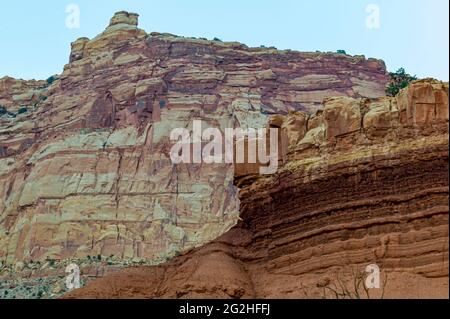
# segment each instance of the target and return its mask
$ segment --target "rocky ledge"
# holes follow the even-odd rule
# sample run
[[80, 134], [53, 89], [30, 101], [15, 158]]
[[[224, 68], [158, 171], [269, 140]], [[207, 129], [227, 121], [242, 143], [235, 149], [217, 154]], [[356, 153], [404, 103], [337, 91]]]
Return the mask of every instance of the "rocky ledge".
[[[312, 116], [298, 111], [284, 117], [276, 116], [271, 118], [270, 124], [281, 127], [288, 146], [282, 160], [284, 164], [274, 176], [260, 176], [253, 173], [252, 166], [240, 165], [235, 182], [240, 187], [241, 219], [238, 225], [213, 242], [156, 267], [133, 267], [91, 282], [86, 287], [67, 294], [67, 298], [317, 298], [448, 298], [448, 215], [449, 211], [448, 156], [448, 85], [434, 80], [422, 80], [412, 84], [395, 98], [364, 99], [330, 98], [325, 100], [323, 110]], [[366, 290], [363, 284], [365, 267], [374, 264], [381, 268], [380, 289]]]

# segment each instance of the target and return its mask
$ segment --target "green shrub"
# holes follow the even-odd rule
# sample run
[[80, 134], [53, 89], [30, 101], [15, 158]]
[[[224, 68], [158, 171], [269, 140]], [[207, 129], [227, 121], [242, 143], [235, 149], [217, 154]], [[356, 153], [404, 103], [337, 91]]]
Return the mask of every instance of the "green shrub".
[[48, 85], [51, 85], [57, 78], [54, 76], [50, 76], [46, 81]]
[[337, 53], [340, 54], [347, 55], [346, 51], [344, 50], [337, 50]]
[[214, 37], [213, 41], [222, 42], [222, 40], [216, 37]]
[[4, 106], [0, 106], [0, 116], [8, 113], [7, 112], [7, 111], [5, 107]]
[[417, 80], [417, 76], [412, 76], [406, 72], [404, 68], [400, 68], [395, 72], [391, 72], [389, 73], [390, 79], [390, 81], [386, 89], [386, 93], [390, 96], [395, 96], [398, 94], [400, 90], [407, 87], [412, 81]]
[[22, 107], [18, 110], [18, 114], [17, 112], [18, 116], [19, 114], [23, 114], [29, 111], [28, 110], [26, 107]]

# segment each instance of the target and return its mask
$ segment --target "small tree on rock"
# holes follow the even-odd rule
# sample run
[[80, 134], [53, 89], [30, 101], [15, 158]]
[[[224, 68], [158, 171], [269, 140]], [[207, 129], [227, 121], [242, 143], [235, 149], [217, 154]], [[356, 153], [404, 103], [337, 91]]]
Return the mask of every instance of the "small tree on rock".
[[406, 72], [404, 68], [400, 68], [395, 72], [391, 72], [389, 73], [390, 79], [389, 85], [386, 89], [386, 93], [390, 96], [396, 96], [399, 92], [402, 89], [407, 87], [412, 81], [417, 80], [417, 76], [412, 76]]

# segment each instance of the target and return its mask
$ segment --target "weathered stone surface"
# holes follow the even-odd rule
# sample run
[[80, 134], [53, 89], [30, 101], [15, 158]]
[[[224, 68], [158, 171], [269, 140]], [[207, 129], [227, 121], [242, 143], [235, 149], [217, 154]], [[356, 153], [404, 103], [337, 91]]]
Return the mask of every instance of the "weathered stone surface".
[[341, 97], [336, 98], [334, 97], [324, 100], [324, 108], [323, 117], [326, 130], [326, 135], [328, 139], [340, 136], [360, 130], [361, 123], [360, 102], [351, 98]]
[[[201, 119], [211, 127], [265, 127], [269, 114], [321, 108], [320, 101], [330, 95], [349, 95], [355, 97], [381, 97], [387, 79], [384, 62], [364, 58], [321, 53], [304, 53], [266, 49], [251, 49], [242, 44], [214, 42], [155, 33], [149, 34], [137, 27], [137, 14], [118, 12], [103, 33], [93, 39], [81, 38], [72, 43], [70, 62], [52, 84], [41, 81], [19, 81], [5, 77], [0, 83], [0, 102], [7, 110], [17, 112], [21, 105], [34, 105], [25, 113], [12, 118], [6, 115], [0, 117], [0, 197], [0, 259], [8, 263], [25, 260], [61, 259], [91, 255], [115, 255], [124, 258], [155, 258], [161, 255], [166, 256], [206, 242], [221, 234], [236, 222], [238, 207], [232, 182], [234, 170], [231, 164], [212, 168], [207, 165], [173, 166], [169, 158], [169, 135], [172, 128], [189, 126], [193, 119]], [[283, 124], [284, 144], [303, 139], [306, 129], [306, 114], [299, 113], [298, 117]], [[368, 82], [367, 94], [358, 93], [364, 80]]]
[[39, 102], [39, 99], [47, 84], [46, 81], [38, 81], [32, 80], [28, 81], [22, 80], [17, 80], [10, 77], [4, 77], [0, 79], [0, 106], [5, 107], [8, 111], [16, 113], [22, 107], [30, 107]]
[[[6, 114], [1, 116], [0, 189], [0, 260], [8, 264], [48, 259], [61, 260], [97, 255], [106, 256], [114, 255], [125, 260], [144, 259], [151, 261], [164, 259], [213, 239], [234, 225], [237, 221], [238, 204], [233, 183], [233, 166], [228, 164], [217, 165], [213, 168], [207, 165], [173, 165], [169, 157], [171, 128], [190, 126], [193, 119], [201, 119], [209, 125], [220, 128], [231, 127], [235, 125], [226, 107], [217, 108], [217, 95], [179, 90], [193, 79], [189, 77], [179, 81], [180, 89], [168, 89], [168, 83], [179, 67], [179, 60], [172, 60], [165, 45], [156, 53], [146, 40], [147, 34], [137, 28], [137, 15], [117, 13], [105, 32], [92, 40], [81, 38], [73, 43], [70, 61], [62, 75], [51, 85], [43, 81], [19, 81], [9, 78], [1, 79], [0, 95], [7, 110], [17, 111], [22, 103], [28, 103], [38, 97], [36, 108], [20, 116], [11, 117]], [[201, 65], [191, 67], [199, 69], [193, 76], [201, 76]], [[210, 102], [210, 112], [202, 114], [207, 107]]]
[[[130, 268], [91, 282], [86, 287], [68, 294], [68, 298], [351, 298], [448, 298], [448, 218], [449, 208], [448, 151], [449, 133], [448, 120], [414, 127], [395, 118], [395, 97], [370, 100], [340, 98], [326, 101], [324, 116], [325, 125], [320, 123], [321, 114], [314, 116], [315, 122], [306, 135], [305, 140], [315, 131], [326, 127], [328, 135], [307, 148], [299, 148], [296, 139], [291, 139], [296, 145], [290, 145], [285, 164], [272, 176], [256, 176], [248, 183], [248, 176], [237, 175], [236, 184], [240, 185], [241, 222], [215, 241], [158, 266]], [[435, 96], [447, 95], [448, 87], [444, 84], [432, 81], [420, 81], [412, 84], [407, 90], [409, 95], [419, 99], [419, 105], [435, 99], [424, 95], [423, 88]], [[381, 272], [381, 288], [364, 291], [365, 267], [372, 264], [379, 265]], [[304, 127], [304, 121], [297, 121], [299, 114], [291, 114], [285, 118], [277, 116], [268, 121], [271, 125], [298, 124], [301, 131]], [[365, 123], [364, 127], [356, 126], [355, 117]], [[404, 104], [403, 109], [412, 109], [410, 104]], [[220, 272], [210, 273], [219, 266]], [[448, 107], [448, 102], [443, 100], [443, 107]], [[408, 102], [417, 105], [414, 98]], [[436, 91], [429, 89], [431, 83]]]
[[[283, 141], [283, 148], [286, 149], [286, 146], [292, 145], [296, 145], [300, 141], [303, 139], [307, 131], [308, 114], [304, 112], [294, 112], [290, 113], [287, 119], [281, 126], [283, 137], [282, 135]], [[285, 137], [288, 140], [284, 141]]]
[[138, 24], [138, 19], [139, 15], [135, 13], [130, 13], [125, 11], [122, 11], [118, 12], [112, 17], [110, 22], [110, 26], [113, 26], [119, 24], [125, 24], [135, 26], [139, 25]]
[[[449, 86], [435, 81], [421, 93], [407, 91], [394, 102], [382, 99], [387, 78], [384, 62], [378, 60], [324, 53], [306, 53], [250, 48], [240, 44], [177, 37], [169, 34], [147, 33], [137, 27], [137, 15], [122, 12], [115, 15], [105, 31], [93, 39], [81, 38], [73, 43], [69, 62], [54, 82], [17, 80], [6, 78], [0, 80], [0, 104], [16, 114], [23, 105], [30, 106], [26, 112], [17, 116], [0, 115], [0, 261], [10, 269], [18, 262], [24, 263], [23, 271], [31, 271], [36, 276], [47, 276], [59, 270], [50, 266], [38, 273], [28, 266], [33, 261], [57, 260], [59, 265], [73, 258], [79, 259], [100, 255], [127, 261], [143, 260], [149, 263], [157, 263], [215, 239], [236, 224], [240, 210], [234, 177], [258, 173], [258, 166], [251, 165], [240, 171], [233, 165], [173, 165], [169, 158], [170, 132], [173, 128], [192, 128], [192, 121], [199, 118], [208, 126], [222, 129], [230, 127], [264, 127], [269, 123], [282, 129], [280, 164], [292, 165], [291, 156], [296, 154], [317, 165], [318, 177], [326, 170], [327, 146], [344, 147], [355, 144], [363, 149], [354, 158], [366, 153], [361, 138], [367, 143], [382, 143], [383, 139], [391, 141], [394, 149], [397, 135], [418, 136], [415, 132], [396, 128], [410, 118], [418, 123], [427, 122], [420, 130], [430, 135], [440, 125], [448, 125], [448, 113], [444, 108]], [[222, 285], [237, 281], [230, 291], [236, 297], [248, 296], [246, 280], [241, 272], [233, 270]], [[431, 104], [426, 95], [434, 91], [435, 118], [429, 127], [427, 111], [421, 106]], [[240, 264], [218, 252], [221, 263], [236, 270]], [[83, 270], [100, 277], [107, 266], [90, 269], [87, 263]], [[314, 177], [300, 174], [295, 176], [299, 183]], [[401, 113], [416, 114], [401, 120]], [[245, 204], [243, 210], [247, 211], [251, 205]], [[244, 194], [241, 199], [252, 202]], [[266, 187], [277, 189], [270, 182]], [[279, 117], [269, 120], [274, 113]]]
[[387, 130], [392, 127], [392, 121], [398, 122], [398, 112], [395, 104], [395, 100], [388, 98], [381, 98], [376, 100], [367, 102], [367, 113], [364, 115], [363, 124], [364, 129], [369, 130], [376, 132]]
[[400, 119], [402, 123], [407, 123], [413, 125], [422, 125], [430, 123], [443, 122], [448, 121], [448, 84], [433, 80], [425, 79], [426, 80], [416, 81], [407, 88], [402, 90], [397, 97], [397, 103], [400, 114]]

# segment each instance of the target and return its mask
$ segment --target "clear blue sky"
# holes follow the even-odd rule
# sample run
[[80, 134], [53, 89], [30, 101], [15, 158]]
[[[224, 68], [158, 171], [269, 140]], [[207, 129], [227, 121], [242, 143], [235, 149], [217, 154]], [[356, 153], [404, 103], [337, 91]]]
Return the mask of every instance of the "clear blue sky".
[[[42, 0], [38, 1], [22, 0], [2, 0], [0, 4], [0, 77], [6, 75], [27, 79], [45, 79], [53, 74], [60, 73], [68, 60], [71, 42], [82, 36], [93, 37], [104, 30], [114, 12], [124, 10], [140, 13], [140, 27], [147, 31], [169, 32], [177, 35], [212, 38], [217, 37], [227, 41], [238, 41], [251, 46], [275, 46], [280, 49], [292, 49], [304, 51], [335, 51], [342, 48], [350, 54], [359, 54], [383, 59], [391, 71], [403, 66], [407, 71], [420, 77], [433, 77], [443, 80], [449, 80], [449, 0], [211, 0]], [[80, 7], [80, 29], [70, 29], [66, 27], [66, 6], [72, 3]], [[374, 3], [380, 8], [380, 29], [369, 29], [366, 25], [366, 5]]]

